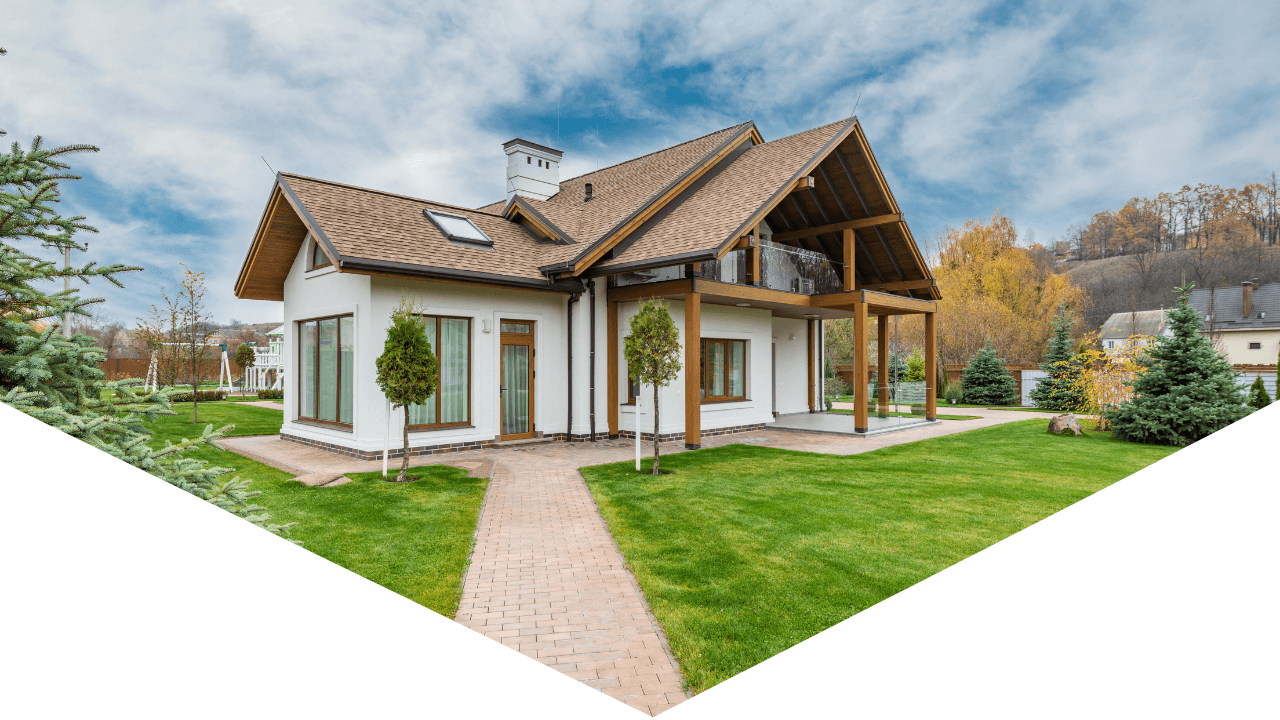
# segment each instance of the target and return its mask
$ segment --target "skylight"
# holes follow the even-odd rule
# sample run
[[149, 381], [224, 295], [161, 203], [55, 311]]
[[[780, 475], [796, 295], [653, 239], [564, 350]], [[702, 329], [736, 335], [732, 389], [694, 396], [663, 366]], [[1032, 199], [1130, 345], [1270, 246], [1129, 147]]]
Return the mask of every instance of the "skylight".
[[442, 212], [428, 209], [424, 209], [424, 213], [446, 236], [451, 241], [489, 247], [493, 246], [493, 241], [468, 218], [462, 215]]

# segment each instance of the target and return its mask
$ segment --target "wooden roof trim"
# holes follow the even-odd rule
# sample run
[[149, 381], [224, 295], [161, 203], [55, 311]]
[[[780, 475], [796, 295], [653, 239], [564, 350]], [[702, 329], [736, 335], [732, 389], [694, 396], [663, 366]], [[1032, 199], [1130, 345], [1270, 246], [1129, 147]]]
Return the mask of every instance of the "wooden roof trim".
[[575, 244], [575, 240], [566, 232], [562, 230], [540, 212], [531, 206], [520, 195], [514, 195], [503, 215], [506, 219], [514, 221], [517, 215], [522, 217], [532, 225], [540, 232], [561, 244]]
[[280, 186], [284, 196], [313, 237], [321, 243], [323, 249], [338, 271], [342, 271], [343, 258], [327, 235], [285, 178], [280, 176]]
[[265, 206], [253, 240], [248, 250], [235, 286], [234, 294], [240, 298], [251, 273], [251, 268], [260, 250], [264, 236], [272, 221], [281, 196], [278, 186], [279, 176], [277, 175], [277, 184], [273, 186], [272, 191]]
[[716, 152], [705, 158], [702, 162], [668, 185], [658, 198], [648, 203], [605, 234], [602, 239], [584, 255], [573, 261], [569, 274], [573, 276], [579, 275], [596, 262], [607, 252], [664, 207], [669, 202], [713, 167], [743, 142], [750, 140], [755, 144], [763, 144], [759, 134], [753, 123], [724, 142]]
[[836, 134], [795, 173], [762, 205], [754, 212], [728, 237], [720, 245], [716, 251], [716, 259], [723, 257], [736, 240], [761, 221], [791, 193], [800, 178], [810, 175], [814, 167], [845, 139], [857, 124], [856, 118], [851, 118]]

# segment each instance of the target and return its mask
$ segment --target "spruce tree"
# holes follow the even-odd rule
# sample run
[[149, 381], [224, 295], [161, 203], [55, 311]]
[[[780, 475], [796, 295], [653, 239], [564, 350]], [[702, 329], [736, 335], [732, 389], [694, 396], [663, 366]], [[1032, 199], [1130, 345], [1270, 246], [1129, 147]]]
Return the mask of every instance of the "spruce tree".
[[98, 151], [90, 145], [73, 145], [46, 149], [38, 136], [26, 151], [15, 142], [9, 152], [0, 154], [0, 401], [101, 450], [277, 534], [284, 534], [289, 526], [273, 524], [263, 508], [250, 502], [259, 492], [249, 490], [249, 481], [230, 476], [230, 469], [209, 466], [207, 461], [183, 457], [183, 451], [223, 436], [232, 426], [216, 431], [209, 425], [200, 437], [154, 451], [147, 445], [151, 432], [147, 425], [161, 416], [174, 414], [169, 397], [173, 390], [139, 394], [140, 380], [104, 382], [100, 364], [104, 357], [94, 338], [86, 335], [62, 336], [60, 327], [75, 315], [88, 315], [87, 306], [102, 302], [101, 298], [80, 298], [76, 288], [48, 294], [39, 288], [49, 282], [71, 277], [85, 282], [100, 277], [122, 288], [118, 275], [142, 268], [120, 265], [59, 268], [55, 264], [17, 248], [17, 242], [37, 242], [56, 252], [85, 249], [75, 238], [77, 232], [97, 232], [81, 216], [63, 217], [52, 209], [60, 200], [59, 182], [79, 179], [62, 159], [71, 154]]
[[1137, 361], [1142, 370], [1133, 385], [1134, 398], [1106, 412], [1116, 437], [1136, 442], [1181, 446], [1190, 444], [1226, 426], [1252, 412], [1245, 404], [1246, 398], [1227, 359], [1215, 351], [1209, 339], [1200, 333], [1201, 316], [1187, 301], [1193, 286], [1185, 285], [1174, 290], [1178, 295], [1178, 304], [1169, 314], [1169, 325], [1173, 337], [1157, 337]]
[[1070, 335], [1074, 317], [1061, 304], [1052, 323], [1052, 331], [1044, 361], [1039, 368], [1048, 375], [1040, 379], [1029, 395], [1038, 408], [1055, 411], [1070, 411], [1079, 408], [1084, 400], [1079, 381], [1082, 366], [1073, 351]]
[[1260, 375], [1255, 380], [1250, 389], [1248, 397], [1247, 405], [1255, 409], [1261, 409], [1269, 405], [1272, 401], [1265, 387], [1263, 379]]
[[961, 382], [964, 402], [970, 404], [997, 405], [1006, 405], [1014, 403], [1017, 399], [1016, 383], [1004, 366], [1004, 360], [996, 356], [989, 340], [985, 346], [972, 356], [964, 372]]

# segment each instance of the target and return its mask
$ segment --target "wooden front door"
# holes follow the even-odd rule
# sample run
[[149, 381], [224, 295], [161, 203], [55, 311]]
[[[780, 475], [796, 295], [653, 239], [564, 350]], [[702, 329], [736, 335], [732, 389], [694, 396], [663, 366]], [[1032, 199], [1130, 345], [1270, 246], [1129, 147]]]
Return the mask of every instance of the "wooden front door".
[[500, 324], [501, 344], [500, 389], [500, 408], [500, 440], [534, 438], [534, 400], [535, 354], [533, 328], [533, 322], [501, 320]]

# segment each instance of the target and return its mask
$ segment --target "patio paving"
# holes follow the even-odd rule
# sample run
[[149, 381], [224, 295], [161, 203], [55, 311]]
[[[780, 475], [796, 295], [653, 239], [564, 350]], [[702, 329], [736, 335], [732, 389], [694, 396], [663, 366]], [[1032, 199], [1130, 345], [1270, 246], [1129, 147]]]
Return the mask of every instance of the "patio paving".
[[[410, 458], [411, 466], [492, 460], [495, 467], [478, 524], [475, 548], [464, 581], [457, 621], [653, 716], [686, 699], [678, 666], [668, 649], [663, 635], [577, 468], [634, 458], [635, 441], [607, 440], [594, 443], [550, 442]], [[1051, 417], [1050, 413], [964, 409], [981, 420], [942, 421], [870, 436], [774, 429], [704, 438], [703, 448], [739, 443], [831, 454], [852, 454], [1013, 421]], [[382, 461], [362, 461], [270, 436], [223, 438], [217, 445], [295, 474], [380, 471]], [[685, 452], [680, 444], [663, 443], [662, 454]], [[816, 415], [816, 423], [853, 417]], [[652, 456], [652, 443], [642, 444], [642, 455]]]

